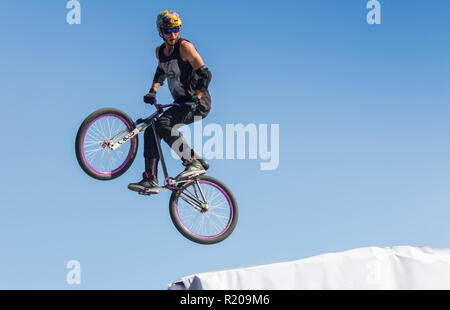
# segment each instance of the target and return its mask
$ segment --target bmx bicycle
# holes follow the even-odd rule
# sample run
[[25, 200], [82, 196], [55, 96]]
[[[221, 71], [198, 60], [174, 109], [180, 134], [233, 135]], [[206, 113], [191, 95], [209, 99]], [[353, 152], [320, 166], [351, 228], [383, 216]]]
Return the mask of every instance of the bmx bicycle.
[[112, 180], [124, 174], [131, 166], [135, 158], [138, 148], [138, 134], [142, 133], [148, 126], [152, 126], [159, 155], [164, 174], [164, 185], [160, 186], [158, 190], [168, 190], [172, 192], [169, 202], [169, 208], [171, 219], [174, 225], [181, 234], [193, 242], [204, 244], [213, 244], [224, 240], [231, 234], [237, 224], [238, 216], [238, 208], [235, 198], [226, 185], [211, 176], [201, 175], [194, 176], [188, 179], [179, 180], [169, 177], [161, 148], [161, 143], [155, 126], [155, 122], [167, 107], [180, 106], [179, 102], [166, 105], [155, 104], [156, 112], [144, 119], [139, 119], [134, 122], [126, 113], [118, 109], [109, 107], [100, 109], [92, 113], [84, 120], [79, 129], [76, 137], [75, 146], [76, 157], [80, 166], [86, 174], [98, 180]]

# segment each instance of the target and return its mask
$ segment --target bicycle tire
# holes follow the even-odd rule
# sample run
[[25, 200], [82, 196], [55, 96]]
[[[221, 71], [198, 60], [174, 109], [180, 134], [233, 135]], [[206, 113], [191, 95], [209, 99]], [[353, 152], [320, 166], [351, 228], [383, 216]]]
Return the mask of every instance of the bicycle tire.
[[210, 176], [201, 176], [196, 179], [201, 183], [211, 185], [217, 189], [218, 193], [222, 193], [226, 200], [230, 209], [230, 213], [229, 218], [224, 229], [212, 236], [199, 234], [194, 232], [187, 227], [180, 216], [178, 208], [178, 203], [180, 196], [185, 189], [191, 187], [195, 180], [184, 185], [177, 191], [172, 193], [169, 204], [170, 214], [172, 222], [177, 229], [183, 236], [192, 241], [201, 244], [212, 244], [220, 242], [229, 237], [237, 225], [238, 217], [238, 206], [234, 196], [227, 186], [220, 181]]
[[[87, 136], [99, 139], [104, 134], [106, 143], [108, 138], [112, 138], [113, 134], [111, 127], [108, 134], [108, 129], [99, 124], [98, 127], [95, 127], [97, 121], [108, 121], [108, 125], [110, 125], [109, 119], [104, 119], [109, 116], [115, 124], [118, 119], [119, 126], [123, 126], [119, 130], [126, 130], [130, 133], [135, 128], [134, 123], [130, 117], [124, 112], [116, 108], [106, 107], [93, 112], [83, 121], [78, 130], [75, 142], [75, 151], [78, 163], [85, 173], [98, 180], [111, 180], [120, 176], [126, 172], [132, 164], [136, 156], [138, 148], [138, 136], [136, 135], [117, 150], [121, 150], [120, 153], [103, 147], [104, 150], [86, 150], [88, 144], [84, 144]], [[100, 170], [95, 167], [89, 162], [89, 158], [95, 157], [98, 152], [105, 154], [104, 152], [117, 152], [110, 156], [115, 156], [122, 153], [125, 149], [126, 155], [122, 163], [120, 157], [118, 167], [114, 168], [107, 168]], [[93, 146], [98, 148], [97, 143], [101, 144], [100, 140], [91, 142]], [[92, 127], [92, 133], [88, 132]]]

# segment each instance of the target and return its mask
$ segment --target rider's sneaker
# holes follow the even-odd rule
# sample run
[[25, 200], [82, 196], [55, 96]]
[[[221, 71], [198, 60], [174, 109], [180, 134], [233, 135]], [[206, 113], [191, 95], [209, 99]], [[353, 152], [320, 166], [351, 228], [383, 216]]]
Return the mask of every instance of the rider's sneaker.
[[205, 160], [201, 159], [192, 159], [188, 160], [184, 160], [182, 165], [186, 166], [186, 169], [178, 175], [175, 179], [179, 180], [188, 178], [204, 174], [209, 167], [209, 165]]
[[131, 183], [128, 185], [128, 189], [133, 190], [131, 191], [150, 193], [158, 193], [159, 189], [158, 183], [158, 179], [155, 176], [151, 175], [147, 175], [149, 174], [145, 172], [143, 174], [143, 178], [140, 182], [136, 183]]

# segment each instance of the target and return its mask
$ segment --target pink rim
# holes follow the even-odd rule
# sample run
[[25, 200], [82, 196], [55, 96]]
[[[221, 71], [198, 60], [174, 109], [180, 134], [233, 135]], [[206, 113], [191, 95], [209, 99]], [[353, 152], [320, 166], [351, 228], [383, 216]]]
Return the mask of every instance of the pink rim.
[[131, 145], [129, 153], [126, 159], [122, 164], [122, 165], [113, 171], [107, 172], [102, 172], [97, 170], [91, 166], [88, 162], [85, 157], [84, 150], [84, 143], [86, 134], [94, 122], [100, 118], [107, 116], [111, 116], [119, 118], [126, 126], [128, 130], [132, 130], [128, 123], [122, 116], [115, 114], [110, 113], [108, 114], [103, 114], [97, 117], [90, 123], [85, 132], [83, 136], [82, 145], [82, 151], [83, 159], [85, 163], [89, 168], [92, 171], [98, 174], [103, 175], [111, 175], [121, 170], [129, 161], [131, 157], [133, 152], [132, 151], [134, 147], [134, 139], [131, 140]]
[[[193, 232], [184, 225], [179, 215], [178, 210], [178, 198], [177, 196], [176, 206], [177, 216], [179, 221], [184, 228], [186, 230], [192, 234], [198, 237], [208, 239], [214, 238], [221, 235], [228, 230], [232, 222], [233, 216], [233, 206], [230, 198], [226, 192], [219, 186], [211, 182], [204, 180], [199, 180], [199, 183], [205, 183], [213, 186], [221, 191], [227, 199], [229, 207], [230, 207], [230, 218], [227, 225], [220, 233], [210, 236], [204, 236]], [[182, 191], [183, 190], [188, 187], [195, 183], [191, 183], [187, 186], [183, 187]]]

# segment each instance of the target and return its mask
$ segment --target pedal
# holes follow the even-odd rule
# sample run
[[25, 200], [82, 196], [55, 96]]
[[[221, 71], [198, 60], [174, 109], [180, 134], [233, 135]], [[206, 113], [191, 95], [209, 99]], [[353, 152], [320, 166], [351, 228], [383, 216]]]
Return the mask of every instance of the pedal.
[[138, 192], [138, 194], [146, 196], [149, 196], [155, 193], [151, 192], [147, 192], [143, 190], [142, 190]]
[[144, 195], [149, 196], [153, 194], [158, 194], [161, 189], [165, 189], [161, 187], [157, 187], [159, 188], [155, 188], [150, 190], [141, 190], [137, 192], [141, 195]]

